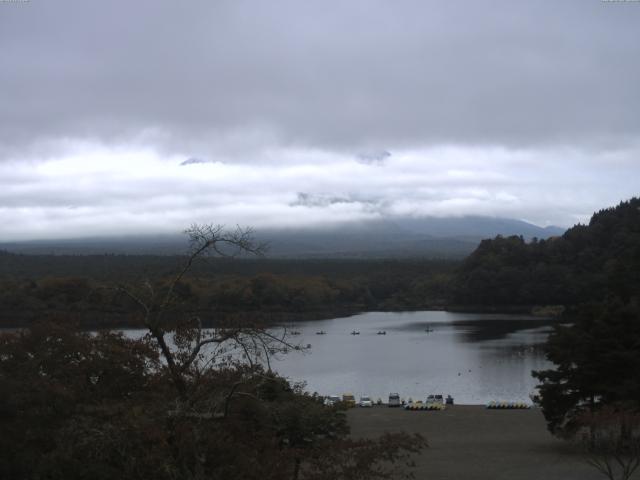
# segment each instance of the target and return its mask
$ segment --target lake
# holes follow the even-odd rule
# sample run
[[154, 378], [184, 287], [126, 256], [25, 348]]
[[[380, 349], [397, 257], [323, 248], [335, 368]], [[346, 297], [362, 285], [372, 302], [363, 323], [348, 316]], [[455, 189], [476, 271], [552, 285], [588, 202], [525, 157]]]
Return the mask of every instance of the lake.
[[[390, 392], [397, 392], [405, 399], [425, 399], [428, 394], [452, 395], [458, 404], [485, 404], [490, 401], [530, 401], [529, 394], [535, 389], [537, 382], [531, 375], [532, 370], [548, 369], [552, 366], [545, 358], [542, 348], [556, 320], [525, 315], [457, 313], [441, 311], [421, 311], [417, 312], [369, 312], [342, 318], [295, 322], [285, 327], [301, 334], [288, 338], [292, 343], [312, 346], [308, 351], [295, 351], [277, 356], [270, 362], [273, 369], [293, 382], [306, 381], [306, 390], [324, 395], [341, 395], [348, 392], [358, 397], [366, 395], [386, 401]], [[135, 338], [143, 335], [146, 330], [125, 330], [125, 334]], [[325, 331], [325, 335], [316, 335], [317, 331]], [[351, 335], [351, 331], [359, 331], [360, 335]], [[378, 331], [385, 331], [386, 335], [377, 335]]]
[[[273, 369], [293, 381], [306, 381], [308, 391], [326, 395], [350, 392], [358, 397], [364, 395], [385, 400], [390, 392], [398, 392], [403, 398], [424, 399], [429, 394], [453, 395], [456, 403], [469, 404], [483, 404], [493, 400], [526, 401], [538, 382], [530, 376], [532, 370], [550, 368], [541, 348], [552, 328], [553, 320], [526, 316], [494, 314], [455, 313], [439, 311], [417, 312], [370, 312], [348, 317], [295, 323], [288, 327], [301, 333], [291, 338], [303, 345], [312, 344], [309, 352], [294, 351], [272, 362]], [[353, 330], [360, 331], [360, 335], [350, 335]], [[377, 331], [386, 331], [386, 335], [377, 335]], [[316, 335], [321, 329], [326, 335]]]

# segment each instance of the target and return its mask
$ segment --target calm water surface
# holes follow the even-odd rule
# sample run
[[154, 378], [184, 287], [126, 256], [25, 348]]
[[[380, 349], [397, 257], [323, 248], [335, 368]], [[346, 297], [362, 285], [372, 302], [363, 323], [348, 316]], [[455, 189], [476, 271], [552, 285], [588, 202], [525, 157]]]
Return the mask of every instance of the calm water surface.
[[[282, 356], [271, 364], [274, 370], [293, 381], [306, 381], [309, 392], [316, 391], [323, 395], [351, 393], [385, 399], [390, 392], [398, 392], [404, 398], [424, 399], [428, 394], [451, 394], [457, 403], [482, 404], [492, 400], [527, 401], [537, 382], [531, 376], [531, 370], [550, 368], [540, 348], [552, 329], [553, 321], [527, 316], [456, 313], [429, 311], [425, 312], [370, 312], [344, 318], [294, 323], [288, 327], [301, 333], [291, 338], [303, 345], [312, 344], [309, 352], [295, 352]], [[315, 335], [320, 330], [326, 331], [326, 335]], [[386, 331], [386, 335], [377, 335], [377, 331]], [[350, 335], [355, 329], [361, 335]]]

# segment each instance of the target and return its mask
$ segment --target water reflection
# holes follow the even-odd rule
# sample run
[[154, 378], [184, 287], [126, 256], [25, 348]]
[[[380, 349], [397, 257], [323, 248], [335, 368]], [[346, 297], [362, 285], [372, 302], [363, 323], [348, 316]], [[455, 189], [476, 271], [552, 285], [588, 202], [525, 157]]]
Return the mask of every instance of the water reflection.
[[[427, 332], [429, 330], [434, 331], [441, 328], [452, 329], [461, 336], [461, 341], [476, 342], [503, 339], [523, 331], [537, 331], [543, 329], [547, 333], [555, 323], [553, 319], [524, 316], [494, 316], [484, 316], [476, 314], [463, 314], [447, 313], [447, 316], [434, 315], [442, 312], [411, 312], [414, 314], [418, 314], [422, 317], [420, 321], [414, 321], [394, 326], [389, 328], [399, 331]], [[530, 342], [530, 334], [520, 337]], [[455, 317], [463, 315], [468, 318], [455, 319]], [[428, 314], [433, 314], [434, 318], [430, 319]], [[395, 313], [392, 315], [405, 315]]]
[[[289, 339], [301, 346], [311, 345], [310, 351], [292, 351], [285, 355], [280, 355], [270, 363], [273, 369], [295, 382], [306, 381], [308, 391], [326, 395], [350, 392], [358, 396], [368, 395], [374, 398], [386, 398], [390, 392], [399, 392], [403, 398], [423, 399], [429, 394], [451, 394], [457, 403], [483, 404], [493, 400], [526, 401], [537, 384], [530, 371], [549, 368], [550, 364], [545, 359], [542, 347], [552, 328], [553, 320], [517, 316], [439, 312], [424, 312], [370, 312], [350, 317], [295, 323], [288, 328], [298, 333]], [[125, 333], [133, 338], [147, 333], [140, 330], [130, 330]], [[378, 335], [378, 331], [385, 331], [387, 335]], [[350, 335], [357, 330], [360, 335]]]
[[[431, 393], [452, 394], [458, 403], [483, 403], [493, 400], [526, 400], [537, 383], [531, 376], [531, 370], [549, 368], [541, 348], [551, 329], [553, 321], [521, 316], [504, 316], [439, 312], [371, 312], [351, 317], [319, 321], [296, 323], [294, 327], [301, 335], [293, 337], [303, 345], [312, 344], [311, 354], [293, 352], [273, 364], [274, 369], [294, 381], [306, 380], [308, 390], [328, 394], [340, 394], [348, 391], [354, 394], [385, 398], [390, 392], [398, 392], [404, 397], [422, 398]], [[377, 331], [386, 331], [387, 335], [377, 335]], [[320, 330], [325, 331], [326, 335], [315, 335]], [[353, 331], [360, 331], [360, 335], [349, 335]]]

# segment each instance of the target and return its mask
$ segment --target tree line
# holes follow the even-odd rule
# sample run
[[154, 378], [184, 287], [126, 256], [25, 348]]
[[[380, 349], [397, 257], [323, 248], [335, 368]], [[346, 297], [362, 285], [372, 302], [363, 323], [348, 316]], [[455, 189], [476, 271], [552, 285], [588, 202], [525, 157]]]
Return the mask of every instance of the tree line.
[[[245, 258], [232, 261], [228, 259], [210, 259], [194, 266], [192, 274], [178, 283], [174, 289], [180, 300], [175, 311], [197, 311], [206, 324], [218, 315], [250, 314], [276, 320], [297, 315], [311, 317], [339, 315], [368, 310], [418, 309], [444, 305], [448, 300], [449, 285], [456, 263], [437, 260], [395, 260], [329, 261], [324, 263], [313, 260], [287, 261], [251, 260]], [[113, 286], [121, 281], [134, 281], [147, 277], [157, 290], [172, 279], [169, 273], [185, 257], [108, 256], [106, 260], [99, 256], [86, 257], [84, 274], [75, 268], [77, 257], [27, 256], [6, 254], [0, 257], [3, 274], [0, 278], [0, 326], [19, 326], [46, 315], [51, 316], [72, 315], [88, 327], [107, 327], [129, 325], [134, 304]], [[105, 261], [111, 263], [107, 273], [103, 270]], [[136, 272], [129, 271], [132, 265], [140, 269]]]
[[506, 305], [511, 304], [534, 305], [551, 305], [555, 304], [574, 305], [595, 299], [603, 299], [609, 295], [615, 295], [626, 301], [637, 294], [640, 283], [640, 229], [638, 222], [640, 199], [633, 198], [618, 205], [595, 213], [587, 225], [577, 225], [569, 229], [562, 236], [527, 242], [521, 237], [515, 236], [483, 240], [478, 247], [462, 264], [457, 272], [453, 284], [452, 299], [454, 303], [476, 305]]

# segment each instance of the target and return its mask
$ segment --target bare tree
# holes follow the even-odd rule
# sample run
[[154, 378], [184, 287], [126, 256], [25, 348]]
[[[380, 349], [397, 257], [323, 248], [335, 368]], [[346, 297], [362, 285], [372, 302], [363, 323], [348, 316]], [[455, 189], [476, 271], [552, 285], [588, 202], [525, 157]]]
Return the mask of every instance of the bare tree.
[[217, 358], [224, 358], [228, 361], [239, 360], [254, 366], [264, 360], [270, 370], [270, 356], [293, 349], [300, 350], [304, 348], [289, 342], [284, 327], [277, 335], [253, 321], [220, 321], [214, 328], [204, 329], [200, 316], [184, 314], [183, 318], [168, 318], [169, 314], [178, 302], [177, 287], [186, 277], [197, 261], [209, 255], [221, 257], [233, 257], [244, 254], [263, 255], [267, 245], [255, 242], [252, 229], [237, 227], [233, 230], [227, 230], [221, 225], [205, 225], [193, 224], [185, 233], [189, 240], [189, 250], [185, 260], [175, 275], [167, 283], [159, 285], [146, 277], [139, 285], [118, 285], [117, 290], [130, 298], [139, 308], [142, 314], [142, 323], [148, 330], [150, 337], [156, 341], [179, 395], [186, 398], [189, 381], [200, 374], [203, 368], [208, 368]]
[[601, 410], [584, 414], [579, 420], [584, 432], [580, 438], [585, 454], [587, 462], [610, 480], [629, 480], [640, 465], [640, 413], [614, 407], [606, 407]]

